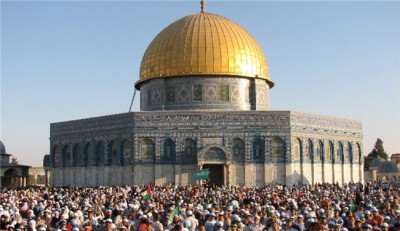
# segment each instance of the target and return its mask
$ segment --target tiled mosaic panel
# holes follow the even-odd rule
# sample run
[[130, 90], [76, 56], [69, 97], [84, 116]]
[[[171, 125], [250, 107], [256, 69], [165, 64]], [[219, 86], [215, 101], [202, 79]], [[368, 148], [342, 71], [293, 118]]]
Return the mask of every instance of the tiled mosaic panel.
[[[162, 79], [155, 79], [145, 83], [141, 87], [141, 110], [151, 111], [162, 110], [177, 110], [202, 109], [249, 110], [252, 108], [256, 110], [268, 110], [269, 101], [268, 94], [269, 89], [265, 81], [259, 80], [256, 83], [256, 94], [250, 88], [250, 82], [248, 79], [235, 77], [203, 77], [168, 78]], [[254, 94], [257, 102], [250, 102], [250, 94]], [[256, 103], [256, 107], [251, 107], [250, 103]]]
[[190, 99], [190, 86], [188, 85], [183, 85], [181, 86], [177, 86], [177, 102], [188, 102]]
[[202, 96], [202, 85], [194, 85], [193, 88], [193, 100], [196, 101], [202, 101], [203, 97]]

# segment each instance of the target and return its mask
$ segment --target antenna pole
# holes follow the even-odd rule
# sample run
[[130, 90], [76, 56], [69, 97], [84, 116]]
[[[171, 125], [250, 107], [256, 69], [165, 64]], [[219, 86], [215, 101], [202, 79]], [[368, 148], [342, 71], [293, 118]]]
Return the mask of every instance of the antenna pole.
[[136, 88], [135, 87], [134, 91], [130, 106], [129, 111], [127, 112], [131, 112], [131, 111], [133, 104], [136, 92]]

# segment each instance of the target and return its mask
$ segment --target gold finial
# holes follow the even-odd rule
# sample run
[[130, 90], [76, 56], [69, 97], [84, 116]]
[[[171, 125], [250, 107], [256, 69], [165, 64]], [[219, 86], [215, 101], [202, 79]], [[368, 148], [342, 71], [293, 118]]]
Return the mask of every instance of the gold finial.
[[205, 0], [201, 0], [201, 12], [204, 12], [205, 8]]

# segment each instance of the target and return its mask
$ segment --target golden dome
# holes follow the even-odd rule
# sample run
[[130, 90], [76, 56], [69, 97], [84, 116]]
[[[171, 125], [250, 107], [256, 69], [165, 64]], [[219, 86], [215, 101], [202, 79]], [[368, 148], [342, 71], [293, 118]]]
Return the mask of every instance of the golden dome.
[[136, 84], [137, 89], [141, 83], [150, 79], [168, 77], [202, 75], [219, 75], [251, 77], [265, 79], [272, 88], [275, 83], [269, 78], [266, 60], [262, 50], [255, 40], [250, 34], [237, 24], [224, 17], [210, 13], [200, 12], [182, 18], [172, 23], [157, 35], [149, 45], [142, 59], [140, 70], [140, 79]]

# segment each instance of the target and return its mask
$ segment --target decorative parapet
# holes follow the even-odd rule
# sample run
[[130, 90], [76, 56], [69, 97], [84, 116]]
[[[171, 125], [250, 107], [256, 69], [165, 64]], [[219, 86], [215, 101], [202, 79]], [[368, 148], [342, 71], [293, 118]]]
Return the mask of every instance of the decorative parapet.
[[77, 134], [92, 134], [94, 133], [133, 128], [134, 126], [134, 114], [133, 112], [127, 113], [112, 115], [97, 117], [83, 119], [63, 122], [53, 123], [50, 126], [50, 134], [51, 138], [59, 136], [65, 136]]
[[319, 132], [327, 132], [346, 133], [350, 135], [362, 137], [362, 125], [361, 121], [330, 116], [321, 115], [308, 113], [298, 112], [290, 112], [290, 122], [292, 131], [301, 131], [307, 133], [307, 129], [308, 130], [315, 134]]

